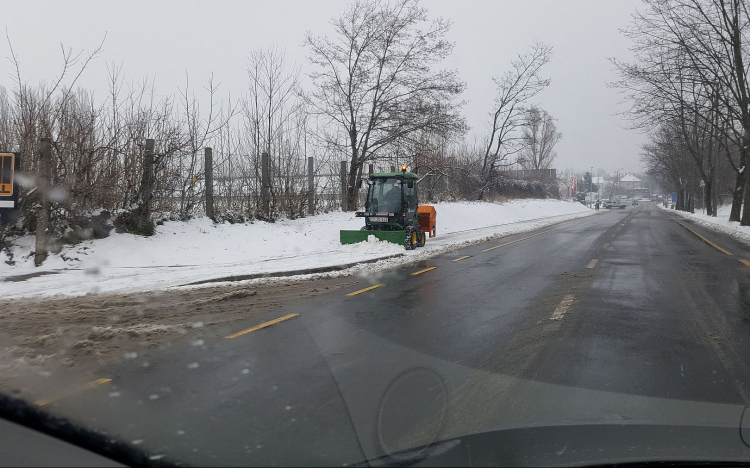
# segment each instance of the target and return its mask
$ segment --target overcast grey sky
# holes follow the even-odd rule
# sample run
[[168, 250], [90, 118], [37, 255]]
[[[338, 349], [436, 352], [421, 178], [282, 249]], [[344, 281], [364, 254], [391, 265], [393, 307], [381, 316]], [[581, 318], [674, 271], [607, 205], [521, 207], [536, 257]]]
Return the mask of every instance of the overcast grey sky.
[[[303, 72], [308, 69], [301, 43], [306, 30], [322, 35], [330, 32], [329, 19], [342, 11], [348, 2], [336, 0], [210, 1], [34, 1], [3, 1], [0, 24], [6, 28], [20, 61], [25, 81], [50, 80], [61, 64], [59, 43], [77, 50], [94, 48], [107, 33], [103, 53], [78, 83], [105, 96], [107, 85], [107, 61], [122, 64], [126, 78], [139, 81], [145, 76], [155, 76], [159, 92], [173, 95], [189, 73], [192, 86], [204, 85], [212, 73], [222, 84], [221, 91], [238, 97], [246, 85], [246, 61], [251, 50], [275, 45], [285, 49], [288, 61], [301, 64]], [[616, 78], [607, 57], [629, 58], [628, 42], [618, 31], [627, 25], [640, 0], [422, 0], [432, 16], [442, 16], [454, 22], [449, 38], [457, 43], [447, 67], [456, 68], [467, 85], [465, 114], [474, 134], [484, 133], [495, 92], [491, 77], [503, 74], [512, 58], [537, 40], [555, 47], [554, 59], [545, 69], [553, 84], [537, 98], [537, 103], [554, 115], [564, 139], [558, 144], [556, 168], [584, 170], [590, 167], [639, 171], [638, 152], [644, 136], [624, 128], [627, 123], [614, 114], [623, 109], [618, 93], [605, 85]], [[1, 73], [0, 85], [13, 86], [8, 73]], [[1, 41], [0, 56], [11, 55], [6, 41]], [[10, 73], [9, 61], [2, 67]]]

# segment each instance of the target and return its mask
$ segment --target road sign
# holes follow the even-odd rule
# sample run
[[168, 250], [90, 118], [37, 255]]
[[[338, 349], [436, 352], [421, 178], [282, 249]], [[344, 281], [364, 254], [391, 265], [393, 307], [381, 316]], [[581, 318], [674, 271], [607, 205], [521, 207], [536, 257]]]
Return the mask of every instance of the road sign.
[[677, 193], [675, 192], [674, 191], [671, 195], [671, 199], [672, 203], [676, 203], [677, 201]]
[[0, 209], [15, 209], [17, 204], [18, 196], [18, 189], [15, 177], [15, 172], [19, 169], [20, 161], [20, 153], [0, 153]]

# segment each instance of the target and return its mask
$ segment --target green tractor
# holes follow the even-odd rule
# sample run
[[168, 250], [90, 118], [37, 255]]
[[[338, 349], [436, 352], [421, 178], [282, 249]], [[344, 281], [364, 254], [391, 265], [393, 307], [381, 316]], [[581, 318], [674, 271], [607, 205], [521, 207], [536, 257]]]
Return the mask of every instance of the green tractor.
[[436, 229], [436, 212], [433, 206], [418, 205], [417, 175], [406, 171], [406, 166], [402, 166], [402, 172], [372, 174], [367, 181], [368, 191], [364, 211], [355, 213], [356, 216], [365, 218], [365, 226], [359, 231], [345, 230], [340, 231], [340, 244], [352, 244], [367, 241], [371, 235], [380, 240], [402, 245], [408, 250], [425, 245], [427, 236], [434, 237]]

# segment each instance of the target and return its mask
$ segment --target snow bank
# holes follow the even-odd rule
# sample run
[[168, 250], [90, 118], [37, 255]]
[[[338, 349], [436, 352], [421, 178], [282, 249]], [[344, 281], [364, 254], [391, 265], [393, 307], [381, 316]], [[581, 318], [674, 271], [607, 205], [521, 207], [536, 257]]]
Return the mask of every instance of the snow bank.
[[[711, 217], [700, 212], [692, 213], [668, 209], [670, 211], [684, 217], [693, 219], [697, 223], [731, 235], [746, 241], [750, 241], [750, 226], [742, 226], [737, 222], [730, 222], [729, 218], [731, 210], [731, 205], [725, 205], [718, 208], [717, 213], [717, 217]], [[667, 209], [660, 205], [661, 209]]]
[[[370, 270], [386, 268], [435, 255], [459, 246], [506, 234], [528, 230], [569, 218], [594, 214], [592, 210], [579, 203], [555, 200], [515, 200], [503, 204], [478, 202], [442, 203], [437, 205], [437, 238], [428, 239], [426, 247], [407, 252], [400, 246], [375, 240], [363, 243], [343, 246], [339, 244], [339, 229], [360, 229], [364, 222], [350, 213], [335, 212], [296, 220], [283, 220], [275, 223], [257, 222], [233, 225], [227, 223], [216, 225], [204, 218], [185, 222], [169, 222], [157, 227], [156, 235], [148, 237], [114, 233], [106, 239], [94, 240], [65, 248], [58, 254], [52, 255], [40, 269], [35, 268], [30, 253], [33, 246], [33, 237], [19, 239], [13, 251], [15, 265], [8, 265], [6, 254], [0, 254], [0, 275], [5, 281], [0, 283], [3, 297], [74, 295], [98, 292], [161, 289], [214, 278], [258, 274], [268, 274], [305, 269], [342, 265], [395, 256], [400, 257], [354, 268]], [[41, 272], [53, 273], [13, 282], [14, 277]], [[338, 274], [350, 274], [354, 271], [346, 271]]]

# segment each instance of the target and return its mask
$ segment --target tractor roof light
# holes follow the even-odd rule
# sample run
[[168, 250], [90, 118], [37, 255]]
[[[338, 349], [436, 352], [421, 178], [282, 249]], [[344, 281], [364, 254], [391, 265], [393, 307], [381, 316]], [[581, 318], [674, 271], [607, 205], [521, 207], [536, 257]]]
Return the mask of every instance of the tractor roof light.
[[401, 168], [402, 173], [405, 173], [407, 169], [407, 166], [406, 165], [402, 165]]

